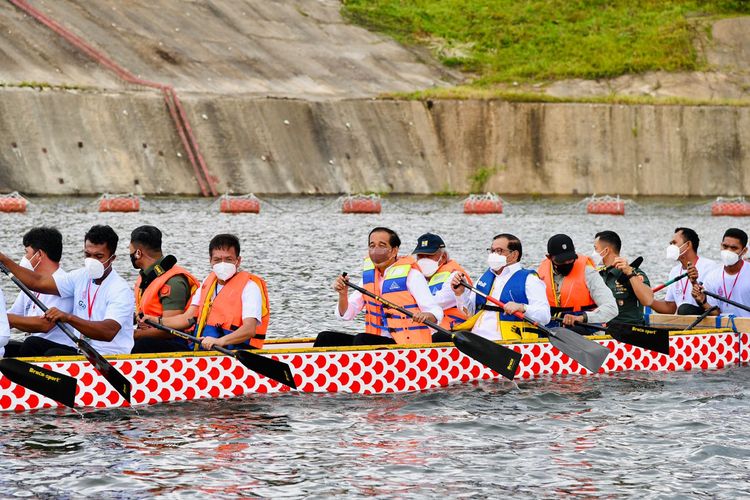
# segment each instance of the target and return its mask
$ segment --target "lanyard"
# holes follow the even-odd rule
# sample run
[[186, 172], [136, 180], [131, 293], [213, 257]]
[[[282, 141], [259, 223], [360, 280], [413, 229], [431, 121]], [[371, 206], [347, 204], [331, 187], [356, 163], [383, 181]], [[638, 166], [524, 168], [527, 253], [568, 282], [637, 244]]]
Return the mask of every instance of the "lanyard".
[[736, 285], [738, 279], [744, 266], [744, 262], [741, 267], [734, 280], [734, 282], [731, 289], [730, 290], [728, 294], [726, 288], [725, 276], [725, 272], [726, 271], [722, 270], [722, 284], [724, 291], [724, 295], [727, 299], [731, 299], [732, 294]]
[[90, 293], [91, 281], [90, 281], [87, 288], [87, 296], [88, 314], [89, 320], [91, 320], [93, 307], [98, 293], [101, 288], [101, 285], [97, 288], [94, 294], [93, 299], [90, 297]]

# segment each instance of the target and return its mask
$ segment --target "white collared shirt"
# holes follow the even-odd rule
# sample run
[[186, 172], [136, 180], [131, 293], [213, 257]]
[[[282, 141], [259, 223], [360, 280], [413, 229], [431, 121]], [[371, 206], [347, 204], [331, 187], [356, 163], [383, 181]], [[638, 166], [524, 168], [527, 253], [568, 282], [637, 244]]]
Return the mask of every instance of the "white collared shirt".
[[[429, 289], [428, 283], [423, 274], [413, 268], [409, 270], [406, 281], [407, 289], [414, 298], [418, 306], [420, 311], [425, 312], [432, 313], [435, 317], [438, 324], [442, 321], [443, 315], [443, 309], [436, 303], [435, 299]], [[365, 303], [364, 298], [360, 292], [355, 290], [349, 297], [348, 302], [348, 307], [344, 314], [340, 315], [338, 309], [338, 305], [336, 305], [335, 312], [336, 316], [348, 321], [353, 320], [356, 315], [364, 308]], [[387, 337], [392, 338], [391, 333], [385, 329], [382, 334]], [[382, 296], [382, 285], [385, 280], [381, 280], [379, 284], [379, 291]], [[363, 288], [363, 283], [360, 278], [359, 286]], [[384, 274], [385, 275], [391, 266], [389, 266]]]
[[[26, 293], [20, 291], [7, 313], [25, 317], [39, 317], [45, 314], [41, 311]], [[54, 307], [66, 313], [71, 313], [73, 309], [73, 297], [63, 297], [56, 295], [38, 294], [37, 297], [48, 309]], [[32, 333], [32, 335], [54, 342], [72, 347], [75, 347], [75, 343], [56, 325], [48, 332], [40, 332]], [[58, 268], [53, 274], [53, 277], [61, 277], [66, 274], [62, 268]]]
[[[10, 329], [8, 321], [7, 315], [3, 307], [0, 311], [0, 357], [4, 356], [4, 346], [9, 342], [10, 338]], [[5, 303], [4, 295], [0, 289], [0, 303], [4, 305]]]
[[[545, 285], [536, 275], [529, 275], [525, 284], [525, 291], [528, 301], [525, 316], [543, 325], [549, 324], [551, 317], [550, 308], [547, 298]], [[499, 322], [500, 312], [484, 310], [473, 327], [472, 332], [490, 340], [502, 340]], [[500, 274], [494, 280], [489, 296], [499, 299], [505, 286], [513, 275], [523, 268], [519, 262], [504, 267]], [[468, 311], [469, 317], [476, 313], [475, 306], [476, 292], [468, 291], [458, 297], [462, 306]]]
[[[750, 306], [750, 263], [744, 261], [739, 272], [733, 275], [726, 273], [723, 266], [719, 266], [708, 273], [703, 281], [704, 288], [708, 291], [738, 303]], [[727, 303], [711, 297], [706, 297], [706, 300], [713, 306], [718, 306], [722, 315], [733, 315], [737, 317], [746, 317], [750, 316], [750, 312], [744, 310]]]
[[120, 325], [120, 329], [114, 338], [108, 342], [86, 338], [92, 347], [103, 355], [116, 354], [130, 354], [134, 342], [133, 335], [134, 328], [133, 323], [135, 305], [133, 290], [123, 278], [113, 269], [100, 285], [96, 285], [90, 278], [87, 270], [82, 268], [60, 276], [53, 275], [60, 297], [71, 297], [73, 301], [73, 314], [80, 318], [91, 321], [102, 321], [110, 319], [115, 321]]

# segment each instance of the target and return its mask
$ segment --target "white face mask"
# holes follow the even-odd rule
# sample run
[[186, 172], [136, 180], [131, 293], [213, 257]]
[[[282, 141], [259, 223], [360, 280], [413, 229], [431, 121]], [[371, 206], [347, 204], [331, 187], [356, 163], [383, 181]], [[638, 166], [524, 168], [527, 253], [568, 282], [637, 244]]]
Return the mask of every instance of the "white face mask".
[[598, 267], [602, 265], [603, 261], [603, 256], [595, 250], [591, 253], [591, 258], [595, 266]]
[[105, 268], [103, 263], [96, 259], [92, 258], [84, 258], [84, 266], [88, 272], [90, 279], [94, 280], [99, 279], [103, 276], [105, 272]]
[[422, 258], [417, 260], [417, 263], [420, 268], [423, 275], [428, 278], [432, 277], [435, 274], [439, 267], [439, 263], [433, 259], [427, 258]]
[[225, 281], [231, 278], [237, 271], [236, 265], [228, 262], [220, 262], [212, 266], [213, 271], [216, 275], [219, 280]]
[[738, 254], [729, 250], [722, 250], [720, 253], [722, 262], [724, 266], [731, 266], [735, 264], [739, 261], [740, 257]]
[[[24, 268], [33, 271], [35, 271], [36, 267], [32, 264], [30, 260], [26, 258], [25, 254], [20, 261], [19, 265]], [[36, 253], [31, 257], [33, 258], [37, 255]]]
[[507, 260], [506, 256], [498, 254], [492, 251], [488, 256], [487, 261], [489, 268], [494, 271], [498, 271], [507, 265]]
[[672, 244], [667, 247], [665, 254], [666, 259], [670, 261], [677, 261], [681, 255], [680, 248], [676, 245]]

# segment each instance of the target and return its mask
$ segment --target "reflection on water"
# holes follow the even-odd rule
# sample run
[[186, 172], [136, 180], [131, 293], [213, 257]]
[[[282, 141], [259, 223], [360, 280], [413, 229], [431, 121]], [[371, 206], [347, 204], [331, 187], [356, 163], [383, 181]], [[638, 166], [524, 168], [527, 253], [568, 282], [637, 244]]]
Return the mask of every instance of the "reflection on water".
[[[746, 406], [750, 373], [745, 367], [705, 373], [628, 373], [605, 376], [551, 377], [514, 383], [499, 380], [402, 395], [295, 394], [261, 395], [229, 400], [167, 404], [154, 407], [73, 413], [0, 414], [0, 491], [3, 497], [76, 498], [320, 497], [343, 496], [416, 497], [623, 497], [660, 497], [703, 496], [733, 498], [750, 495], [746, 463], [750, 455], [750, 421]], [[524, 242], [524, 260], [531, 266], [542, 258], [548, 236], [566, 230], [587, 254], [594, 232], [612, 228], [623, 236], [625, 256], [643, 255], [653, 283], [665, 279], [669, 266], [662, 254], [674, 228], [682, 224], [700, 229], [703, 255], [717, 257], [719, 241], [726, 227], [743, 224], [734, 218], [711, 219], [697, 204], [642, 204], [639, 217], [585, 216], [564, 200], [535, 203], [513, 199], [502, 216], [463, 216], [456, 199], [398, 199], [384, 202], [384, 215], [360, 216], [337, 214], [327, 198], [273, 199], [285, 212], [268, 206], [260, 216], [225, 216], [205, 200], [146, 200], [142, 214], [97, 214], [88, 199], [39, 199], [26, 216], [0, 214], [0, 250], [21, 258], [20, 234], [36, 224], [55, 224], [63, 231], [66, 247], [64, 264], [69, 270], [79, 265], [82, 234], [93, 223], [110, 223], [123, 239], [115, 268], [128, 279], [136, 277], [124, 253], [130, 230], [144, 222], [159, 226], [165, 233], [165, 248], [200, 276], [208, 271], [207, 242], [218, 231], [236, 232], [242, 239], [245, 264], [269, 280], [272, 313], [271, 336], [306, 336], [325, 329], [343, 329], [332, 316], [335, 298], [329, 283], [343, 269], [357, 276], [369, 229], [376, 224], [398, 229], [408, 252], [419, 235], [429, 230], [442, 234], [452, 255], [475, 275], [482, 268], [489, 239], [499, 232], [516, 233]], [[0, 281], [7, 298], [16, 295], [12, 284], [4, 278]]]

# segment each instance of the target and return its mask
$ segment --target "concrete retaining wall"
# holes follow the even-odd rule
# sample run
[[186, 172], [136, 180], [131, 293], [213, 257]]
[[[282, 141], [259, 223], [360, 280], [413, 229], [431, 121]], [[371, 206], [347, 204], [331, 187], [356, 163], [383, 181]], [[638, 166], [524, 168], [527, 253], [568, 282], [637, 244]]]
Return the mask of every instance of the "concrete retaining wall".
[[[750, 108], [509, 103], [493, 101], [442, 101], [428, 102], [367, 100], [315, 101], [227, 96], [183, 95], [183, 99], [210, 171], [219, 178], [220, 191], [268, 193], [333, 193], [370, 191], [400, 193], [469, 192], [472, 176], [479, 168], [494, 171], [483, 189], [505, 193], [664, 195], [737, 195], [750, 192]], [[148, 92], [112, 92], [15, 89], [0, 89], [0, 191], [16, 190], [31, 194], [91, 194], [115, 192], [198, 194], [198, 186], [159, 94]]]

